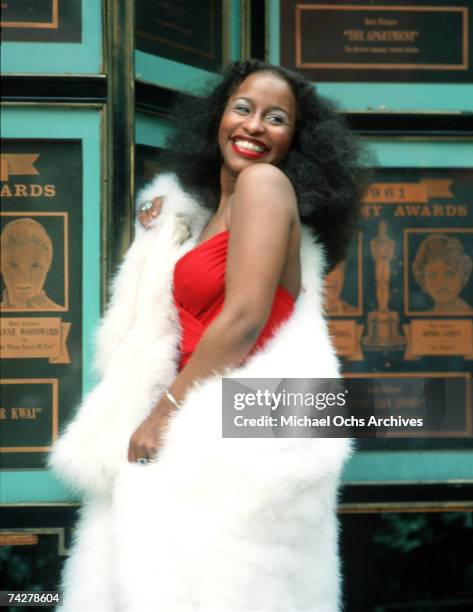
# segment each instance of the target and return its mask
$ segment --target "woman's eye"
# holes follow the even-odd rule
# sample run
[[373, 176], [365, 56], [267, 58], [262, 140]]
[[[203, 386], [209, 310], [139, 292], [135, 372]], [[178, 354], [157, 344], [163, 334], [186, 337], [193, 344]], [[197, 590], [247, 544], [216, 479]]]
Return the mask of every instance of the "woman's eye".
[[270, 122], [277, 124], [284, 124], [285, 122], [284, 118], [280, 116], [276, 115], [270, 115], [267, 117]]
[[246, 113], [249, 112], [249, 108], [243, 105], [236, 105], [235, 108], [238, 112]]

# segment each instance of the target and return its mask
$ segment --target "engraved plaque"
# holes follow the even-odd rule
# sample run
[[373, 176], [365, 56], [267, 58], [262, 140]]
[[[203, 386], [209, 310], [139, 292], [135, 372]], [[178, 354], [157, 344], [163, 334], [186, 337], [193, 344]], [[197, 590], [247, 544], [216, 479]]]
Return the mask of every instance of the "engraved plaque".
[[[435, 169], [398, 168], [377, 170], [374, 181], [366, 193], [362, 206], [363, 222], [361, 235], [352, 246], [346, 265], [350, 270], [337, 285], [339, 309], [335, 309], [330, 295], [331, 275], [326, 278], [327, 289], [326, 310], [335, 347], [342, 358], [345, 375], [375, 378], [390, 376], [394, 380], [412, 376], [431, 378], [447, 393], [448, 379], [456, 378], [463, 387], [462, 400], [456, 408], [458, 414], [450, 415], [452, 427], [445, 425], [443, 440], [433, 434], [422, 441], [412, 439], [383, 441], [383, 448], [464, 448], [470, 444], [473, 436], [471, 387], [473, 356], [473, 209], [473, 173], [471, 169]], [[354, 272], [353, 261], [363, 269], [360, 304], [354, 298], [359, 292], [360, 279]], [[379, 448], [379, 442], [363, 441], [362, 448]]]
[[281, 64], [300, 70], [313, 81], [364, 82], [463, 82], [473, 82], [472, 53], [468, 38], [471, 30], [473, 3], [469, 0], [460, 0], [453, 5], [444, 2], [410, 3], [401, 1], [386, 3], [313, 2], [290, 0], [282, 0], [281, 5]]
[[80, 140], [2, 140], [1, 171], [1, 292], [0, 313], [2, 386], [1, 391], [1, 447], [0, 462], [2, 468], [44, 468], [44, 456], [57, 436], [60, 424], [70, 415], [80, 399], [82, 386], [82, 148]]
[[2, 2], [1, 19], [1, 40], [15, 42], [81, 42], [81, 0], [6, 0]]
[[136, 0], [136, 48], [146, 53], [158, 56], [207, 70], [214, 71], [218, 69], [222, 61], [222, 2], [217, 0]]

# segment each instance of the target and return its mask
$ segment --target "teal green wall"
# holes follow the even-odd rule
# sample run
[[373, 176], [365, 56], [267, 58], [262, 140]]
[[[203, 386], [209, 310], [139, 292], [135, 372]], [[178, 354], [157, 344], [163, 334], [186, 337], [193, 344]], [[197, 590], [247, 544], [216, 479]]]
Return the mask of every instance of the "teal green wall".
[[166, 137], [172, 129], [171, 123], [167, 118], [158, 117], [143, 113], [137, 113], [135, 119], [135, 142], [138, 144], [161, 148], [164, 147]]
[[137, 50], [135, 54], [136, 78], [140, 80], [160, 85], [171, 89], [188, 93], [194, 93], [200, 87], [206, 83], [210, 84], [217, 81], [217, 75], [191, 66], [185, 66], [174, 61], [163, 58], [159, 58]]
[[346, 466], [343, 477], [343, 481], [348, 484], [371, 484], [420, 483], [473, 482], [473, 460], [472, 451], [426, 451], [356, 452]]
[[367, 138], [366, 140], [372, 152], [379, 167], [401, 167], [436, 168], [473, 168], [473, 139], [463, 140], [432, 138]]

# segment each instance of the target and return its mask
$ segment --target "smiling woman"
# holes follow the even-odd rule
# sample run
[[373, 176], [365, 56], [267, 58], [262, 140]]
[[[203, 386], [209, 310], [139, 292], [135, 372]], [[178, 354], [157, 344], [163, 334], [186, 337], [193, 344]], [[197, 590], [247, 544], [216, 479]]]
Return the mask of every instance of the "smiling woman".
[[330, 104], [316, 95], [310, 83], [280, 67], [249, 61], [230, 64], [216, 89], [177, 111], [177, 130], [169, 141], [165, 160], [175, 173], [160, 175], [138, 197], [139, 212], [135, 240], [114, 283], [113, 299], [98, 335], [98, 360], [103, 379], [57, 443], [51, 461], [61, 476], [86, 495], [75, 546], [64, 573], [64, 612], [83, 610], [137, 610], [255, 612], [338, 611], [340, 604], [339, 573], [335, 508], [337, 487], [350, 447], [348, 439], [294, 439], [294, 432], [267, 430], [264, 441], [243, 432], [238, 440], [222, 438], [222, 424], [232, 408], [222, 403], [222, 378], [338, 378], [340, 370], [322, 313], [323, 274], [344, 256], [358, 215], [361, 190], [358, 147]]
[[473, 307], [459, 296], [462, 291], [468, 283], [473, 265], [471, 257], [465, 253], [463, 246], [459, 239], [445, 234], [431, 234], [421, 242], [419, 248], [412, 265], [413, 270], [416, 281], [430, 297], [434, 303], [433, 308], [434, 312], [450, 314], [456, 313], [460, 314], [473, 312]]
[[259, 72], [249, 75], [237, 89], [230, 98], [225, 108], [219, 128], [218, 139], [220, 150], [224, 159], [223, 167], [227, 172], [237, 174], [246, 166], [245, 161], [252, 160], [263, 161], [270, 164], [277, 164], [289, 150], [294, 133], [297, 116], [296, 100], [287, 82], [272, 73]]

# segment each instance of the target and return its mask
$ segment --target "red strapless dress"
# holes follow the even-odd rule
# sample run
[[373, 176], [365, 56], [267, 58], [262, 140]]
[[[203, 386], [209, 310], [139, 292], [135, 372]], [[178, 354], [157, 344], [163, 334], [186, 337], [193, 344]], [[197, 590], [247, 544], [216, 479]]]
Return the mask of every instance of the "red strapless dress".
[[[225, 283], [225, 274], [229, 233], [226, 229], [207, 240], [188, 252], [176, 262], [174, 273], [174, 300], [178, 310], [180, 322], [182, 329], [179, 370], [185, 366], [196, 347], [207, 327], [220, 311], [224, 303]], [[264, 344], [274, 333], [276, 329], [292, 312], [294, 308], [294, 299], [290, 292], [280, 285], [276, 289], [272, 308], [268, 320], [251, 351], [250, 355]]]

